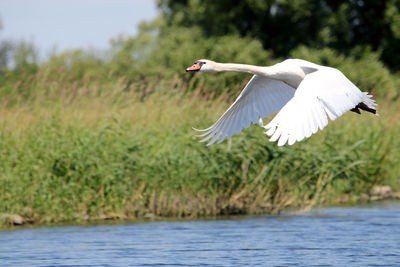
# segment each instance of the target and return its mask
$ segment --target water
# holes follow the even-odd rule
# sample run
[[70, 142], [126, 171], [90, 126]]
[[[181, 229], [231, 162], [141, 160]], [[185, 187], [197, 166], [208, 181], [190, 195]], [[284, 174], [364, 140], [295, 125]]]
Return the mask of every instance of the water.
[[31, 229], [22, 229], [0, 232], [0, 266], [400, 266], [400, 202], [388, 202], [367, 206], [348, 208], [334, 208], [315, 210], [306, 214], [296, 215], [244, 217], [240, 219], [174, 222], [161, 222], [91, 226], [50, 227]]

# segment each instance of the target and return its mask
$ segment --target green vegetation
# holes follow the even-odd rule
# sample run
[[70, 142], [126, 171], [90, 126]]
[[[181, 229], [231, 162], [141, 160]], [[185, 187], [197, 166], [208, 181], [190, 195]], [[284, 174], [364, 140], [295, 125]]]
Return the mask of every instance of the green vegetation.
[[[83, 51], [68, 51], [53, 56], [39, 65], [33, 45], [2, 43], [0, 49], [0, 224], [8, 224], [10, 218], [1, 214], [21, 214], [26, 220], [41, 223], [94, 220], [108, 218], [138, 218], [159, 216], [190, 217], [229, 214], [276, 212], [289, 207], [304, 207], [367, 200], [366, 195], [374, 185], [388, 185], [399, 192], [400, 154], [400, 100], [399, 96], [400, 77], [379, 60], [382, 54], [367, 47], [353, 47], [351, 56], [329, 47], [318, 49], [300, 45], [289, 51], [289, 56], [302, 58], [339, 68], [364, 91], [370, 91], [377, 97], [379, 118], [366, 113], [359, 115], [349, 112], [309, 139], [291, 146], [277, 147], [275, 143], [270, 143], [260, 127], [253, 126], [221, 144], [207, 147], [196, 138], [191, 127], [207, 127], [218, 118], [248, 81], [249, 75], [236, 73], [206, 74], [185, 73], [184, 69], [197, 59], [208, 58], [218, 61], [270, 65], [283, 59], [276, 56], [276, 51], [266, 50], [262, 40], [246, 36], [234, 31], [222, 36], [208, 33], [199, 26], [169, 25], [171, 20], [160, 18], [152, 22], [142, 24], [138, 36], [113, 40], [111, 49], [105, 56]], [[7, 58], [13, 58], [14, 67], [10, 67]]]
[[392, 69], [400, 70], [400, 56], [398, 52], [400, 48], [400, 0], [394, 0], [381, 1], [365, 0], [352, 1], [346, 0], [257, 0], [244, 0], [238, 1], [222, 0], [217, 2], [196, 0], [159, 0], [158, 4], [169, 28], [177, 25], [185, 28], [199, 27], [205, 36], [209, 37], [224, 36], [229, 33], [254, 38], [260, 41], [265, 49], [271, 50], [275, 56], [287, 57], [294, 48], [300, 45], [311, 47], [334, 49], [348, 56], [353, 54], [355, 49], [367, 48], [379, 53], [379, 58]]
[[269, 143], [261, 128], [254, 126], [220, 145], [207, 147], [193, 137], [192, 126], [204, 127], [212, 123], [223, 111], [231, 99], [231, 95], [222, 93], [217, 97], [206, 94], [208, 85], [204, 83], [192, 87], [191, 93], [185, 91], [193, 81], [185, 81], [177, 77], [167, 80], [156, 80], [145, 85], [140, 82], [128, 85], [124, 78], [98, 82], [84, 76], [81, 80], [59, 81], [45, 78], [47, 70], [44, 66], [42, 71], [15, 83], [7, 97], [3, 96], [0, 124], [0, 189], [0, 213], [20, 214], [38, 223], [85, 220], [109, 217], [118, 218], [133, 218], [151, 215], [166, 216], [195, 216], [244, 213], [277, 212], [283, 208], [335, 203], [347, 197], [354, 201], [376, 184], [388, 184], [399, 190], [398, 176], [400, 155], [398, 103], [381, 100], [380, 117], [368, 115], [347, 114], [310, 139], [290, 147], [279, 148], [273, 143]]

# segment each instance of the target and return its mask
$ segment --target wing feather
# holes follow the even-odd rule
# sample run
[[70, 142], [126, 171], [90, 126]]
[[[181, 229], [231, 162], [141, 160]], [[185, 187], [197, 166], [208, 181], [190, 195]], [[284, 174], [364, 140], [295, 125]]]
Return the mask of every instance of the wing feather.
[[293, 98], [289, 101], [269, 124], [264, 127], [267, 131], [266, 134], [271, 136], [270, 141], [275, 141], [279, 139], [278, 146], [283, 146], [287, 141], [291, 146], [296, 141], [300, 141], [323, 129], [328, 123], [327, 115], [332, 120], [334, 120], [363, 101], [368, 101], [368, 95], [362, 92], [337, 69], [326, 67], [321, 67], [318, 71], [308, 74], [299, 85]]
[[209, 141], [208, 146], [216, 142], [220, 143], [226, 138], [230, 138], [233, 134], [238, 133], [244, 128], [249, 127], [252, 123], [257, 124], [260, 118], [264, 118], [282, 108], [294, 95], [295, 89], [281, 81], [272, 79], [266, 77], [254, 75], [231, 106], [228, 109], [214, 124], [206, 129], [193, 129], [202, 133], [195, 136], [200, 137], [204, 137], [201, 142]]

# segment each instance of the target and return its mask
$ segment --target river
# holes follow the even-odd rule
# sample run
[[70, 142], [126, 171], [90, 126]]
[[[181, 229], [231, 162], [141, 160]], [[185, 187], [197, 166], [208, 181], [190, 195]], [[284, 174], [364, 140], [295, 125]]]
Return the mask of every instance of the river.
[[68, 226], [24, 228], [0, 232], [0, 266], [400, 266], [400, 202], [383, 202], [374, 204], [352, 207], [340, 207], [317, 209], [299, 215], [287, 214], [276, 216], [247, 216], [229, 219], [115, 224], [80, 226]]

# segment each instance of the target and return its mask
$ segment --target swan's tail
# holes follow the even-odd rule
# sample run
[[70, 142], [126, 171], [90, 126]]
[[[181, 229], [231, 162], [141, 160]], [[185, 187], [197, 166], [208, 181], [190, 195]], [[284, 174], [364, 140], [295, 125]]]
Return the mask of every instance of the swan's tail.
[[353, 108], [350, 110], [356, 113], [360, 114], [360, 109], [377, 115], [378, 117], [379, 115], [376, 109], [377, 104], [376, 104], [375, 100], [372, 99], [372, 95], [370, 95], [366, 92], [363, 92], [364, 94], [363, 100]]

